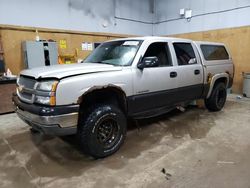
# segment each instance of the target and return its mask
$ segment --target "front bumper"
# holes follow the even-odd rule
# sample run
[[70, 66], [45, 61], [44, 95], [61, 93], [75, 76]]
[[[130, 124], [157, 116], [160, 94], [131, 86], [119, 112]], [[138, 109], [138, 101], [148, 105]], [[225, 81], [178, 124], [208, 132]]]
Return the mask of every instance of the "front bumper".
[[76, 133], [77, 129], [78, 115], [79, 105], [73, 105], [58, 107], [48, 107], [32, 104], [28, 104], [21, 101], [20, 101], [16, 95], [13, 96], [13, 101], [16, 107], [16, 112], [19, 117], [26, 123], [32, 127], [34, 129], [47, 135], [61, 136], [66, 135], [71, 135]]

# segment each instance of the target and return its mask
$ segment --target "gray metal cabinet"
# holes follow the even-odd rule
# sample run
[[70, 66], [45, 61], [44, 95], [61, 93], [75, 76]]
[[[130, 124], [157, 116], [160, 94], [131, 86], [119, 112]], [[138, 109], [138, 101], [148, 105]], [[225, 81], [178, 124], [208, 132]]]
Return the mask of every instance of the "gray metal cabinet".
[[56, 42], [40, 41], [39, 42], [33, 41], [24, 41], [22, 44], [23, 57], [24, 63], [26, 68], [31, 68], [44, 66], [55, 65], [58, 63], [58, 49], [57, 44]]

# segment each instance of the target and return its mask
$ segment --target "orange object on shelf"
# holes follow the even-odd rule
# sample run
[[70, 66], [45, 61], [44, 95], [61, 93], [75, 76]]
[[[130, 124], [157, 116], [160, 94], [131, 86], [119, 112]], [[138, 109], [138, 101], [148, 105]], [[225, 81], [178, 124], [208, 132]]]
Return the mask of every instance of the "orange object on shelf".
[[75, 54], [74, 55], [70, 54], [67, 54], [59, 55], [58, 60], [58, 64], [68, 64], [77, 63], [78, 50], [76, 47], [75, 52]]
[[60, 64], [70, 64], [78, 62], [77, 61], [75, 56], [73, 55], [59, 55], [58, 62]]

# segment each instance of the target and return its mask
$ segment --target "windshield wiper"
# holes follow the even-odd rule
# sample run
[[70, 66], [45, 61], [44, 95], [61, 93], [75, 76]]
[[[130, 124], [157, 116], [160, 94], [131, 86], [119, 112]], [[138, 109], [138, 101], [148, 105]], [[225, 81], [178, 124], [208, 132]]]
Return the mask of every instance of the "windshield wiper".
[[95, 62], [90, 62], [93, 63], [102, 64], [106, 64], [116, 66], [114, 64], [102, 61], [99, 61]]

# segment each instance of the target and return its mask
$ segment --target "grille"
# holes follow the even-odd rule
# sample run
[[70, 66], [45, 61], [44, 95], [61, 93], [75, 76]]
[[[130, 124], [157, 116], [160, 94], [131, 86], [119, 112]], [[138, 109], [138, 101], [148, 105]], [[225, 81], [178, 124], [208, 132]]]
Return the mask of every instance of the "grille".
[[18, 96], [20, 99], [21, 100], [25, 102], [32, 103], [33, 103], [34, 93], [34, 89], [36, 82], [36, 80], [34, 79], [21, 76], [20, 77], [17, 84], [18, 84], [18, 87], [17, 92]]
[[32, 101], [32, 94], [25, 92], [20, 92], [18, 93], [22, 96], [21, 97], [30, 101]]
[[29, 89], [33, 89], [35, 85], [36, 81], [35, 79], [25, 77], [21, 76], [20, 77], [18, 83], [19, 87], [21, 85], [25, 88]]

